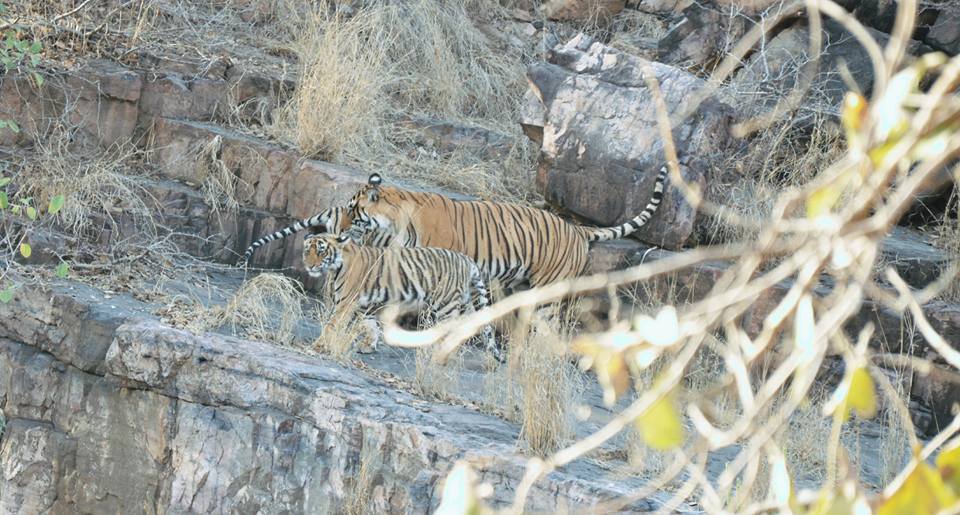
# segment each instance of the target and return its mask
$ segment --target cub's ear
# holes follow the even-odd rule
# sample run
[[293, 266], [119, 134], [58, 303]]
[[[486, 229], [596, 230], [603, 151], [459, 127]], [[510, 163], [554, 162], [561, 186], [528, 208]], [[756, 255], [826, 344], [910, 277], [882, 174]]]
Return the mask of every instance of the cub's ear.
[[379, 186], [382, 182], [382, 178], [379, 174], [375, 173], [374, 173], [369, 176], [368, 180], [368, 184], [372, 186]]

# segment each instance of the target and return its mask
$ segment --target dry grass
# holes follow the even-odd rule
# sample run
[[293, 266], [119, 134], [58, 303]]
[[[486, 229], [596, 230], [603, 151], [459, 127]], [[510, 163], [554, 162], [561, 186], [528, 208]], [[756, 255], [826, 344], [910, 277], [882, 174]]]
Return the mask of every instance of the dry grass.
[[308, 300], [300, 284], [294, 279], [277, 274], [261, 274], [245, 282], [234, 294], [225, 306], [215, 306], [207, 315], [209, 321], [207, 325], [208, 329], [229, 325], [235, 333], [253, 339], [287, 345], [294, 344], [297, 337], [295, 331], [296, 325], [303, 317], [302, 305]]
[[[783, 191], [806, 183], [842, 154], [844, 147], [838, 131], [832, 123], [820, 118], [809, 128], [798, 128], [790, 122], [781, 123], [757, 134], [742, 150], [714, 163], [707, 197], [720, 206], [721, 213], [729, 213], [748, 221], [768, 219], [776, 197]], [[741, 225], [720, 217], [711, 217], [701, 230], [700, 241], [715, 243], [746, 240], [754, 237], [763, 228]]]
[[[493, 2], [479, 0], [465, 4], [427, 0], [413, 0], [409, 2], [376, 2], [348, 17], [337, 13], [317, 12], [307, 17], [297, 31], [301, 37], [294, 47], [300, 58], [300, 80], [293, 99], [276, 113], [276, 123], [269, 129], [277, 138], [295, 143], [304, 154], [388, 172], [388, 176], [421, 178], [480, 195], [504, 195], [514, 199], [523, 197], [529, 186], [517, 193], [518, 179], [530, 176], [533, 153], [515, 121], [525, 84], [522, 54], [517, 49], [499, 48], [474, 24], [474, 12], [501, 8]], [[479, 151], [464, 153], [434, 152], [419, 145], [417, 137], [403, 128], [403, 122], [441, 120], [468, 127], [481, 127], [504, 137], [512, 148], [506, 159], [495, 162], [483, 159]], [[469, 183], [461, 183], [459, 178], [471, 178]]]
[[118, 145], [106, 150], [97, 148], [86, 150], [72, 144], [73, 133], [65, 129], [56, 129], [47, 136], [37, 138], [36, 153], [29, 158], [15, 180], [20, 189], [16, 196], [20, 198], [29, 197], [38, 209], [45, 209], [52, 197], [63, 194], [66, 203], [56, 216], [56, 220], [71, 234], [97, 236], [94, 232], [98, 226], [117, 227], [120, 216], [135, 218], [139, 232], [155, 235], [157, 231], [152, 214], [155, 204], [144, 184], [146, 173], [138, 163], [141, 153], [131, 144]]
[[[960, 196], [955, 185], [948, 201], [946, 209], [934, 234], [935, 238], [934, 244], [952, 257], [954, 261], [960, 261]], [[940, 295], [941, 299], [953, 302], [960, 302], [960, 274], [954, 279]]]
[[235, 212], [239, 209], [241, 202], [247, 202], [252, 196], [253, 188], [231, 171], [221, 159], [222, 137], [218, 134], [205, 144], [198, 146], [195, 152], [195, 164], [197, 176], [201, 180], [200, 189], [205, 202], [218, 214], [222, 211]]
[[516, 327], [512, 333], [506, 367], [508, 389], [513, 390], [518, 408], [518, 421], [521, 426], [520, 440], [533, 455], [546, 455], [565, 445], [573, 433], [572, 428], [576, 372], [568, 359], [566, 343], [575, 329], [574, 307], [552, 306], [532, 315], [528, 326]]
[[348, 515], [363, 515], [372, 512], [369, 502], [372, 491], [374, 475], [372, 471], [375, 450], [367, 441], [363, 441], [360, 452], [358, 469], [356, 475], [350, 478], [345, 478], [345, 501], [344, 512]]

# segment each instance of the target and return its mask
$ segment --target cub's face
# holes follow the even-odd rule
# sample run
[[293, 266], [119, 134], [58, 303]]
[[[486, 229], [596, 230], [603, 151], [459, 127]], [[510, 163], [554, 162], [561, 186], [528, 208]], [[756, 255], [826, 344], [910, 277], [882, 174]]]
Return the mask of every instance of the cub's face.
[[311, 277], [319, 277], [331, 270], [335, 270], [342, 266], [342, 259], [341, 246], [346, 243], [345, 237], [326, 234], [308, 235], [304, 240], [303, 253], [303, 260], [305, 269]]

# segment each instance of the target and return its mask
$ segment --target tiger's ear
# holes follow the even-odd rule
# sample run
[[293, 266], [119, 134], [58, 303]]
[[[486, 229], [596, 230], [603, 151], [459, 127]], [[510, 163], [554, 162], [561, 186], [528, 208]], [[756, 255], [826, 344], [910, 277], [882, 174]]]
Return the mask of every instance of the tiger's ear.
[[351, 241], [349, 237], [344, 233], [342, 233], [338, 236], [337, 241], [339, 243], [345, 243]]
[[374, 173], [369, 176], [368, 181], [368, 185], [372, 187], [368, 191], [368, 198], [371, 202], [375, 202], [379, 200], [379, 187], [382, 183], [382, 178], [378, 173]]

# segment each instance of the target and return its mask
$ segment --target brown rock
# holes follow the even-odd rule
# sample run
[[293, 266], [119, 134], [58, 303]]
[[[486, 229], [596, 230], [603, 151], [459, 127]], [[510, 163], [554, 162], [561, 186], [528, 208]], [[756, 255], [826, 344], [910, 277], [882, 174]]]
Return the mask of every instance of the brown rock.
[[32, 78], [26, 75], [10, 72], [0, 82], [0, 120], [12, 120], [18, 124], [20, 131], [16, 132], [6, 128], [0, 130], [0, 145], [12, 145], [32, 141], [35, 135], [43, 136], [50, 127], [55, 125], [63, 111], [63, 95], [57, 84], [62, 84], [62, 77], [48, 75], [43, 85], [38, 88]]
[[226, 81], [213, 79], [199, 79], [191, 81], [186, 81], [179, 77], [172, 75], [145, 82], [141, 100], [141, 109], [144, 114], [153, 117], [162, 117], [205, 121], [210, 119], [214, 116], [218, 103], [222, 101], [226, 94], [227, 86]]
[[622, 11], [625, 5], [625, 0], [550, 0], [543, 5], [549, 19], [559, 21], [595, 21], [599, 19], [605, 19], [615, 15]]
[[143, 83], [141, 77], [138, 73], [110, 60], [96, 59], [86, 63], [79, 69], [71, 74], [67, 82], [68, 87], [82, 98], [93, 100], [103, 97], [130, 102], [135, 102], [139, 100]]
[[111, 61], [97, 59], [89, 62], [68, 77], [67, 83], [68, 91], [79, 96], [70, 112], [71, 121], [83, 128], [86, 133], [92, 136], [102, 145], [107, 146], [132, 139], [139, 115], [139, 102], [143, 83], [139, 74]]
[[913, 386], [911, 395], [929, 408], [933, 416], [931, 432], [938, 432], [946, 428], [959, 412], [960, 406], [960, 372], [946, 366], [934, 365], [928, 374], [915, 373], [913, 377]]
[[[552, 51], [548, 63], [536, 63], [527, 70], [531, 92], [540, 102], [541, 114], [530, 107], [524, 110], [524, 124], [528, 134], [543, 120], [539, 185], [548, 201], [602, 226], [615, 225], [628, 220], [643, 210], [653, 190], [654, 179], [665, 162], [653, 101], [642, 72], [648, 65], [656, 74], [669, 111], [674, 112], [687, 105], [690, 92], [704, 85], [701, 80], [679, 69], [629, 56], [581, 35]], [[701, 160], [724, 150], [728, 142], [729, 107], [714, 101], [706, 101], [700, 107], [697, 114], [673, 129], [680, 160], [681, 172], [686, 181], [704, 190], [706, 164]], [[685, 243], [692, 232], [696, 211], [676, 188], [668, 187], [661, 205], [651, 222], [636, 234], [639, 240], [675, 249]]]
[[[763, 51], [755, 52], [731, 81], [731, 88], [739, 106], [748, 114], [765, 112], [773, 106], [779, 98], [785, 97], [800, 81], [802, 65], [810, 60], [808, 38], [809, 30], [805, 22], [799, 22], [777, 34], [766, 44]], [[823, 51], [816, 76], [812, 78], [812, 84], [794, 118], [799, 121], [809, 120], [816, 115], [836, 116], [844, 94], [848, 89], [839, 72], [841, 63], [845, 65], [860, 89], [869, 95], [874, 84], [874, 74], [868, 55], [852, 35], [835, 22], [826, 19], [824, 23]], [[883, 47], [890, 37], [885, 34], [868, 28], [872, 37]], [[913, 41], [907, 47], [908, 53], [916, 55], [925, 51], [921, 44]]]
[[749, 28], [747, 20], [740, 16], [732, 16], [721, 9], [706, 7], [696, 2], [683, 9], [682, 13], [657, 43], [657, 61], [676, 66], [692, 71], [702, 72], [709, 69], [717, 62], [739, 41]]
[[305, 218], [330, 207], [346, 205], [349, 200], [367, 180], [367, 175], [359, 171], [348, 167], [315, 160], [304, 160], [294, 171], [293, 179], [288, 181], [289, 193], [287, 214], [295, 219]]

